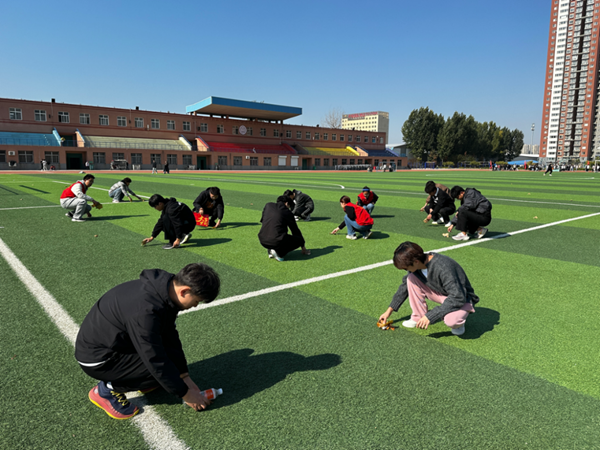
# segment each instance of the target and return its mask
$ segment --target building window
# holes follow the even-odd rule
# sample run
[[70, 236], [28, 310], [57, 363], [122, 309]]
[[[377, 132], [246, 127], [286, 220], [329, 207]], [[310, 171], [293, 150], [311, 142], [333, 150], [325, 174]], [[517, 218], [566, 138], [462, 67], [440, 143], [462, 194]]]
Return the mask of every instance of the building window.
[[376, 141], [376, 137], [372, 137], [372, 143], [374, 143], [375, 145]]
[[183, 124], [183, 131], [191, 131], [191, 123], [186, 121], [184, 121]]
[[224, 134], [224, 125], [217, 125], [217, 133], [220, 134]]
[[46, 117], [46, 111], [44, 110], [36, 110], [34, 111], [35, 115], [35, 121], [39, 121], [44, 122], [47, 120]]
[[336, 134], [332, 134], [331, 139], [332, 141], [336, 141], [337, 140], [337, 136]]
[[154, 129], [160, 129], [160, 123], [159, 119], [151, 119], [151, 128]]
[[80, 113], [80, 124], [83, 124], [88, 125], [91, 123], [90, 120], [90, 114], [84, 113]]
[[342, 134], [340, 134], [340, 140], [339, 138], [340, 141], [344, 141], [344, 135]]
[[271, 157], [265, 157], [263, 160], [263, 165], [266, 166], [271, 166]]
[[333, 166], [337, 166], [338, 164], [338, 160], [337, 158], [333, 158], [332, 160], [332, 164]]
[[346, 165], [347, 163], [347, 159], [342, 159], [341, 162], [342, 165]]
[[135, 127], [138, 128], [143, 128], [144, 126], [144, 119], [142, 118], [135, 118]]
[[315, 167], [320, 167], [321, 160], [319, 159], [321, 158], [315, 158]]
[[355, 164], [355, 159], [350, 159], [350, 163], [351, 165]]
[[200, 126], [200, 131], [202, 132], [206, 132], [204, 133], [208, 132], [208, 124], [206, 123], [201, 123]]
[[250, 166], [258, 166], [258, 157], [250, 157]]
[[374, 161], [374, 166], [378, 167], [379, 165], [379, 161], [380, 160], [376, 159]]
[[228, 156], [218, 156], [218, 165], [220, 166], [224, 166], [228, 165]]
[[132, 165], [141, 165], [142, 163], [142, 154], [140, 153], [132, 153], [131, 156], [131, 161]]
[[112, 160], [125, 160], [124, 153], [112, 153]]
[[234, 156], [233, 159], [233, 165], [236, 166], [241, 166], [242, 164], [242, 157], [240, 156]]
[[239, 135], [239, 126], [233, 126], [232, 130], [232, 134], [237, 135]]
[[363, 160], [362, 159], [358, 159], [357, 162], [358, 165], [363, 164]]
[[363, 142], [368, 143], [369, 141], [369, 140], [368, 136], [364, 136]]
[[266, 137], [266, 130], [265, 128], [261, 128], [260, 131], [260, 136], [265, 137]]
[[323, 140], [328, 140], [328, 133], [323, 133]]
[[47, 152], [49, 151], [45, 152], [45, 160], [50, 164], [59, 164], [59, 152]]
[[253, 131], [252, 127], [247, 127], [247, 131], [246, 135], [251, 136], [253, 135]]
[[310, 132], [306, 132], [305, 134], [305, 138], [309, 140], [311, 139], [311, 134]]
[[[356, 142], [360, 142], [361, 140], [361, 138], [358, 134], [356, 137]], [[348, 138], [349, 142], [350, 141], [352, 140], [350, 135]]]
[[117, 119], [117, 126], [122, 127], [126, 127], [127, 125], [127, 121], [126, 117], [122, 116], [118, 116]]
[[175, 154], [167, 154], [167, 162], [168, 164], [177, 165], [177, 155]]
[[157, 165], [160, 165], [161, 163], [161, 154], [152, 154], [150, 155], [151, 159], [151, 162], [156, 162]]
[[296, 134], [296, 139], [300, 139], [302, 138], [302, 134], [301, 131], [297, 131]]
[[173, 120], [168, 120], [167, 123], [167, 130], [175, 130], [175, 121]]
[[0, 150], [0, 163], [5, 163], [6, 161], [6, 151], [4, 150]]
[[329, 158], [324, 158], [323, 163], [323, 164], [325, 167], [329, 167]]
[[22, 109], [20, 108], [9, 108], [9, 119], [12, 120], [22, 120]]
[[347, 138], [348, 142], [351, 142], [353, 137], [351, 136], [353, 135], [348, 135], [348, 140]]
[[182, 163], [184, 166], [188, 166], [192, 165], [192, 155], [182, 155]]
[[101, 125], [108, 126], [109, 124], [109, 116], [107, 115], [99, 115], [99, 124]]
[[96, 164], [104, 164], [105, 162], [105, 153], [103, 152], [94, 152], [93, 155], [93, 162]]
[[286, 137], [287, 139], [291, 139], [292, 134], [291, 130], [286, 130]]
[[69, 112], [58, 112], [58, 121], [61, 123], [70, 123], [70, 119]]
[[314, 135], [314, 139], [317, 140], [321, 139], [320, 138], [320, 133], [316, 132]]
[[380, 144], [383, 144], [384, 142], [384, 140], [382, 136], [380, 139]]
[[280, 130], [278, 129], [274, 129], [273, 132], [273, 136], [275, 137], [279, 137]]

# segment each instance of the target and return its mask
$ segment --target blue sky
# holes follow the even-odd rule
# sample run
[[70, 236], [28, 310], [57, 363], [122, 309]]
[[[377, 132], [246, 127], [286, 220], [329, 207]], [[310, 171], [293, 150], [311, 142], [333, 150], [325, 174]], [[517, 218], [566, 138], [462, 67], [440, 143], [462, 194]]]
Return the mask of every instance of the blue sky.
[[390, 144], [402, 141], [401, 126], [412, 110], [425, 106], [447, 117], [456, 111], [471, 115], [479, 122], [489, 121], [525, 132], [525, 143], [531, 143], [531, 123], [536, 123], [534, 143], [539, 141], [551, 0], [506, 0], [354, 1], [218, 1], [153, 1], [55, 2], [23, 0], [19, 2], [3, 2], [0, 15], [0, 97], [75, 103], [184, 113], [186, 106], [213, 95], [303, 108], [303, 115], [288, 122], [307, 125], [318, 125], [332, 108], [351, 113], [381, 110], [390, 112]]

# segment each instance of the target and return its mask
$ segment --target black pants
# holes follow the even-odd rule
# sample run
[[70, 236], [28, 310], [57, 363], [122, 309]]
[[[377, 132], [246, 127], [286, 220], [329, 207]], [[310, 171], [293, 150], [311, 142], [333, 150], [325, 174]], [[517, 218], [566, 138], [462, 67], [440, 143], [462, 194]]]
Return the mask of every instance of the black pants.
[[298, 248], [302, 247], [305, 243], [304, 239], [301, 237], [294, 236], [289, 234], [284, 236], [282, 240], [274, 246], [265, 244], [261, 242], [261, 245], [269, 250], [271, 249], [275, 250], [280, 257], [284, 257], [288, 253]]
[[210, 227], [214, 227], [216, 224], [217, 219], [218, 221], [218, 213], [216, 209], [212, 211], [206, 211], [205, 213], [209, 215], [209, 225]]
[[[164, 222], [163, 224], [163, 228], [165, 239], [172, 243], [177, 239], [176, 235], [175, 230], [171, 225]], [[188, 234], [192, 232], [195, 228], [197, 222], [185, 221], [182, 226], [182, 230], [184, 234]]]
[[483, 227], [487, 225], [491, 222], [491, 211], [483, 214], [477, 213], [473, 211], [465, 211], [461, 210], [458, 214], [457, 219], [457, 223], [456, 228], [460, 231], [467, 232], [472, 234], [476, 232], [479, 227]]
[[456, 210], [456, 207], [453, 205], [446, 207], [440, 209], [439, 213], [435, 214], [430, 213], [434, 209], [429, 205], [427, 205], [423, 210], [429, 214], [432, 214], [432, 220], [435, 221], [439, 220], [440, 217], [442, 217], [444, 221], [444, 223], [448, 223], [450, 220], [449, 216], [453, 214]]
[[302, 208], [298, 208], [294, 209], [293, 214], [297, 217], [301, 217], [302, 219], [306, 219], [314, 210], [314, 203], [310, 202], [312, 203], [308, 203]]
[[131, 391], [147, 389], [159, 385], [158, 381], [149, 372], [137, 353], [128, 355], [115, 354], [107, 361], [101, 365], [92, 367], [80, 366], [86, 374], [95, 379], [106, 382], [111, 382], [114, 391], [122, 393]]

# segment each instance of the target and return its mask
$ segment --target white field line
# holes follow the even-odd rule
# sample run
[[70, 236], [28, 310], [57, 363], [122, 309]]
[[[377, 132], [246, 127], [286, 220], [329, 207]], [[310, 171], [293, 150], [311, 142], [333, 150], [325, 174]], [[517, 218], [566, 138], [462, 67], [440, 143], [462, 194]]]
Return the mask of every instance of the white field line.
[[[179, 315], [197, 311], [208, 308], [238, 301], [267, 294], [317, 282], [365, 271], [381, 267], [392, 264], [392, 260], [382, 262], [330, 274], [311, 278], [290, 283], [271, 287], [256, 291], [226, 298], [207, 304], [202, 304], [188, 310], [180, 312]], [[447, 247], [431, 250], [428, 251], [439, 253], [482, 243], [523, 233], [537, 230], [570, 222], [600, 215], [600, 212], [563, 220], [503, 234], [488, 238], [475, 239]]]
[[[37, 280], [9, 248], [0, 237], [0, 253], [19, 278], [67, 340], [74, 346], [79, 327], [64, 309], [56, 300]], [[144, 408], [143, 414], [135, 416], [131, 420], [139, 429], [144, 439], [150, 448], [159, 450], [163, 449], [186, 450], [190, 448], [175, 435], [167, 422], [158, 415], [152, 406], [148, 405], [144, 398], [138, 397], [142, 394], [134, 395], [129, 394], [128, 398], [136, 398], [135, 403]], [[77, 363], [73, 361], [74, 371]]]

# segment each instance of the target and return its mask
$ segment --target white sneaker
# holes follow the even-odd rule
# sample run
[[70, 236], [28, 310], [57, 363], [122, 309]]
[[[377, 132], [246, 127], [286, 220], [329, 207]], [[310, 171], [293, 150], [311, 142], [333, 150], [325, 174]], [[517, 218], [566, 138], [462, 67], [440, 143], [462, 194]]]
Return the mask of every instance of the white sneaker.
[[189, 241], [189, 240], [192, 236], [192, 234], [190, 233], [188, 234], [186, 234], [182, 240], [181, 239], [180, 245], [182, 245]]
[[437, 224], [444, 224], [444, 220], [445, 219], [442, 218], [438, 219]]
[[402, 325], [407, 328], [415, 328], [417, 324], [417, 322], [412, 320], [413, 319], [409, 319], [409, 320], [402, 322]]
[[465, 327], [464, 325], [458, 328], [452, 328], [451, 331], [453, 335], [455, 335], [459, 336], [464, 334], [465, 332]]
[[452, 225], [452, 222], [450, 221], [444, 225], [447, 229], [448, 228]]
[[368, 238], [372, 235], [372, 231], [368, 231], [364, 236], [363, 234], [363, 239], [370, 239]]
[[483, 227], [477, 231], [477, 238], [479, 239], [483, 238], [488, 231], [488, 229]]
[[86, 222], [86, 220], [81, 218], [72, 218], [72, 222]]
[[120, 203], [120, 201], [116, 199], [113, 199], [112, 203]]
[[273, 248], [270, 252], [274, 259], [275, 259], [280, 262], [283, 262], [284, 260], [284, 258], [280, 257]]
[[346, 235], [346, 238], [352, 240], [356, 240], [357, 238], [358, 237], [354, 234], [350, 235]]
[[460, 241], [468, 241], [470, 238], [468, 234], [466, 233], [462, 233], [462, 232], [452, 237], [453, 240]]
[[300, 221], [301, 219], [301, 217], [297, 216], [295, 216], [295, 221]]
[[65, 216], [72, 218], [73, 218], [73, 212], [70, 211], [66, 213]]

